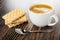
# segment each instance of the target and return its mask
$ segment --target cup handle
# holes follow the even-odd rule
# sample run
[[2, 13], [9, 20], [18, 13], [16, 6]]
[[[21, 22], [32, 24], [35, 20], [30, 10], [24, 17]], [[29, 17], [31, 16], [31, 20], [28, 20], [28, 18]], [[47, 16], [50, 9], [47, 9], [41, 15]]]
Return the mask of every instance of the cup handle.
[[[56, 24], [57, 22], [58, 24], [58, 17], [56, 15], [52, 15], [54, 16], [51, 16], [51, 20], [49, 22], [48, 26], [52, 26]], [[51, 23], [53, 17], [55, 21], [54, 23]]]

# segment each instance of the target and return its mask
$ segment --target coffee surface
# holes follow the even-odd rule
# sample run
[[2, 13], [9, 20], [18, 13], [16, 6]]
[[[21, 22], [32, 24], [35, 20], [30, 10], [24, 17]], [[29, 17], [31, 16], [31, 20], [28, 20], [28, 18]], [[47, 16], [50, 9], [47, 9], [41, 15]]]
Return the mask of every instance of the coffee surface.
[[53, 9], [52, 8], [50, 5], [44, 4], [37, 4], [32, 6], [31, 6], [29, 10], [35, 13], [42, 13], [40, 14], [48, 12]]

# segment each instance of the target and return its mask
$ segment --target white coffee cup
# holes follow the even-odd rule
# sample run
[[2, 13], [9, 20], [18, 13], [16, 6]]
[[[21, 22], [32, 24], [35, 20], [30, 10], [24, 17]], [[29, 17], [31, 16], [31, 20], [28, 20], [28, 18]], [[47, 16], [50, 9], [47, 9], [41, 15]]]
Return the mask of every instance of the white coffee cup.
[[[53, 26], [54, 25], [58, 22], [58, 18], [55, 14], [55, 10], [53, 6], [49, 4], [46, 4], [52, 7], [52, 10], [43, 14], [38, 14], [31, 11], [30, 10], [29, 8], [35, 4], [31, 5], [28, 9], [28, 14], [30, 19], [33, 24], [39, 27], [43, 27], [47, 25], [49, 26]], [[52, 19], [56, 20], [55, 21], [54, 23], [51, 23]]]

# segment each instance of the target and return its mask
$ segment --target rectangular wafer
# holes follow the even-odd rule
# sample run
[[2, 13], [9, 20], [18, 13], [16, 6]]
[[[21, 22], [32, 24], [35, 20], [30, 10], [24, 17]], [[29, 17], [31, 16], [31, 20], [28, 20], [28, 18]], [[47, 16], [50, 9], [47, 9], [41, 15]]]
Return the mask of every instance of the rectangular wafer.
[[6, 14], [2, 17], [5, 21], [5, 24], [9, 24], [15, 20], [23, 16], [23, 14], [24, 16], [26, 12], [22, 10], [16, 9]]
[[9, 24], [8, 23], [9, 28], [13, 27], [22, 23], [26, 22], [27, 20], [26, 16], [22, 16], [24, 17], [20, 18], [17, 20]]

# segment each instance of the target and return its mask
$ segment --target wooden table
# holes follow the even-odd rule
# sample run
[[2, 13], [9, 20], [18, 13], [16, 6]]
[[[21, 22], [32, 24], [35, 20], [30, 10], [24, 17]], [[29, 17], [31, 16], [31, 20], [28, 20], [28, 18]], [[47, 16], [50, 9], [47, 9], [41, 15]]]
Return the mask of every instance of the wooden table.
[[[3, 24], [0, 25], [1, 26], [2, 25], [4, 26], [0, 28], [0, 40], [60, 40], [59, 38], [60, 34], [59, 35], [60, 30], [59, 32], [60, 24], [60, 23], [56, 24], [55, 26], [49, 27], [48, 26], [41, 28], [39, 28], [35, 26], [30, 30], [43, 30], [50, 29], [51, 28], [55, 30], [53, 32], [43, 33], [29, 33], [25, 35], [21, 35], [15, 32], [15, 28], [16, 28], [29, 29], [29, 27], [28, 22], [21, 24], [16, 26], [16, 27], [11, 28], [7, 28], [9, 27]], [[2, 23], [4, 23], [3, 20]], [[60, 22], [60, 21], [59, 20], [59, 22]]]

